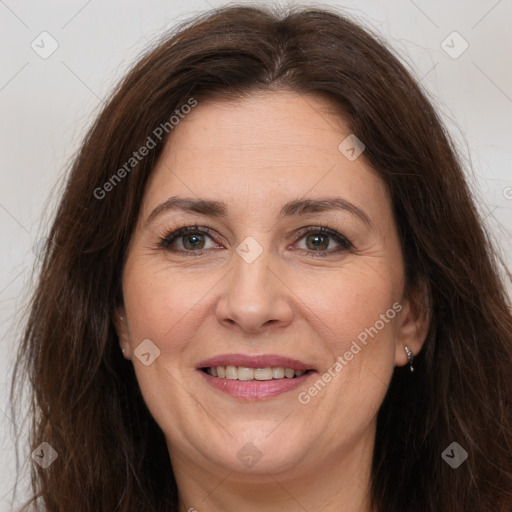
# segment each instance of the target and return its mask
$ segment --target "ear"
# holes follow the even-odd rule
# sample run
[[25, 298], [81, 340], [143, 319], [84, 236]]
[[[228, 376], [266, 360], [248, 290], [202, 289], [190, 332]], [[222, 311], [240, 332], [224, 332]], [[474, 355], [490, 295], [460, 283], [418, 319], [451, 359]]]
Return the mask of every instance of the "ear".
[[112, 320], [118, 337], [120, 348], [123, 354], [126, 359], [131, 359], [131, 352], [129, 340], [129, 331], [125, 311], [123, 306], [119, 306], [115, 311], [112, 317]]
[[423, 281], [405, 296], [401, 303], [402, 309], [399, 316], [395, 357], [395, 362], [396, 366], [403, 366], [408, 364], [407, 354], [405, 350], [405, 346], [409, 347], [414, 357], [420, 352], [426, 339], [430, 323], [431, 316], [430, 307], [430, 290], [426, 281]]

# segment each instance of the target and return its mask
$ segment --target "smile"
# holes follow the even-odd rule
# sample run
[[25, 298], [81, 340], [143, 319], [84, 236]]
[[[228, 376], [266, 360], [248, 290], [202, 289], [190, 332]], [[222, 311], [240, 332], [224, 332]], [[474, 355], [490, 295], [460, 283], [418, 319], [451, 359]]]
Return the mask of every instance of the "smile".
[[251, 400], [271, 398], [291, 390], [299, 386], [313, 374], [317, 372], [311, 362], [307, 362], [280, 355], [268, 354], [251, 355], [247, 354], [222, 354], [197, 363], [196, 368], [209, 385], [215, 389], [238, 399]]
[[266, 381], [286, 378], [290, 379], [300, 377], [306, 373], [307, 371], [281, 367], [279, 366], [275, 367], [255, 368], [239, 366], [213, 366], [201, 369], [213, 377], [231, 379], [229, 380], [250, 381], [254, 380], [261, 381]]

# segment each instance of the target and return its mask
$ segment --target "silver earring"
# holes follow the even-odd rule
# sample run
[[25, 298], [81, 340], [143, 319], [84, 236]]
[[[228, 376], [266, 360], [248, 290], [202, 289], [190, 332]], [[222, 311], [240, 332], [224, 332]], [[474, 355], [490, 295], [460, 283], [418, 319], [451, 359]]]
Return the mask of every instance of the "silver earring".
[[122, 348], [122, 352], [124, 356], [125, 353], [125, 348]]
[[414, 372], [413, 362], [414, 360], [414, 356], [411, 350], [406, 346], [404, 346], [405, 352], [406, 352], [410, 367], [410, 371], [413, 372]]

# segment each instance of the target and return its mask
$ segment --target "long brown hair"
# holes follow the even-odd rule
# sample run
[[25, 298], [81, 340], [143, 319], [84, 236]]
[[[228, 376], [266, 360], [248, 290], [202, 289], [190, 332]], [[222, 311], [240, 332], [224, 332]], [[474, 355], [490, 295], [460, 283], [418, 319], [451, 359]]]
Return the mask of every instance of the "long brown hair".
[[[119, 180], [110, 181], [107, 194], [98, 192], [147, 140], [148, 136], [190, 100], [243, 97], [259, 90], [284, 89], [328, 98], [366, 148], [363, 157], [388, 185], [401, 238], [409, 291], [427, 282], [431, 324], [425, 345], [415, 361], [415, 373], [397, 367], [378, 415], [371, 488], [374, 510], [390, 512], [495, 512], [512, 510], [512, 321], [499, 271], [500, 265], [476, 209], [453, 145], [433, 107], [408, 71], [378, 37], [331, 8], [290, 8], [284, 13], [268, 8], [231, 6], [203, 14], [184, 23], [147, 52], [116, 88], [85, 138], [73, 164], [48, 239], [19, 354], [12, 394], [15, 401], [27, 376], [31, 392], [31, 450], [47, 441], [60, 456], [47, 470], [33, 463], [31, 471], [33, 497], [27, 505], [50, 512], [87, 511], [177, 511], [177, 488], [163, 436], [144, 403], [131, 364], [122, 357], [111, 318], [114, 310], [122, 301], [121, 280], [124, 259], [148, 178], [167, 138], [161, 140]], [[468, 459], [455, 470], [440, 455], [454, 441], [467, 451]]]

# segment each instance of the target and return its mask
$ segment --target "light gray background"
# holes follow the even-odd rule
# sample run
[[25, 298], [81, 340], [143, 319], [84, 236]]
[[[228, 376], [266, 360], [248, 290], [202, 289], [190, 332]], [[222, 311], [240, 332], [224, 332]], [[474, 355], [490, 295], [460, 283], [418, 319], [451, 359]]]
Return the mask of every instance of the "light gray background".
[[[30, 288], [34, 252], [44, 234], [43, 211], [50, 215], [63, 179], [66, 168], [107, 93], [154, 37], [190, 15], [224, 4], [222, 0], [182, 0], [162, 1], [110, 0], [34, 1], [0, 0], [0, 149], [1, 153], [0, 202], [0, 511], [12, 510], [9, 501], [15, 480], [12, 431], [24, 427], [13, 424], [8, 406], [8, 382], [19, 330], [16, 324]], [[461, 150], [481, 210], [508, 266], [512, 269], [512, 176], [511, 169], [512, 115], [512, 40], [510, 36], [512, 0], [433, 1], [421, 0], [343, 1], [323, 3], [342, 7], [382, 34], [402, 56], [407, 65], [420, 80], [446, 121]], [[59, 48], [47, 59], [41, 58], [30, 46], [45, 30], [58, 42]], [[451, 58], [440, 45], [454, 30], [470, 45], [459, 58]], [[456, 52], [461, 41], [448, 39]]]

